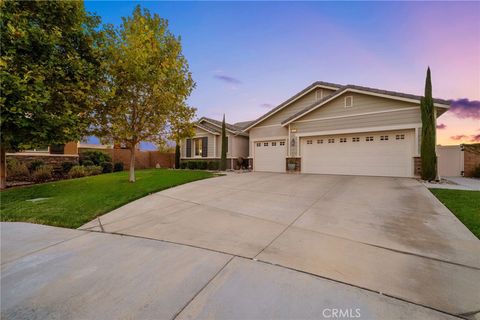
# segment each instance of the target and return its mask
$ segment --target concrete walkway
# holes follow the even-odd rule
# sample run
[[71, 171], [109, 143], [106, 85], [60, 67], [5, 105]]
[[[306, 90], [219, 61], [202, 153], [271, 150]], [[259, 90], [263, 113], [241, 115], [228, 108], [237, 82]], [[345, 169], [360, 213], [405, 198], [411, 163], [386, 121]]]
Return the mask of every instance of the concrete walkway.
[[422, 182], [428, 188], [438, 188], [442, 189], [461, 190], [467, 190], [480, 191], [480, 179], [476, 178], [456, 177], [444, 177], [443, 179], [447, 180], [452, 183], [441, 183], [443, 184], [434, 183]]
[[[85, 225], [79, 230], [67, 230], [24, 224], [2, 224], [2, 237], [2, 264], [2, 302], [2, 316], [22, 314], [37, 316], [45, 309], [61, 318], [129, 318], [239, 318], [328, 318], [328, 309], [360, 309], [361, 319], [440, 319], [455, 315], [474, 317], [480, 305], [480, 241], [420, 183], [411, 179], [339, 176], [247, 173], [199, 181], [157, 193], [131, 203]], [[113, 303], [121, 304], [112, 316], [106, 314]], [[29, 241], [28, 235], [42, 234], [44, 239]], [[22, 232], [23, 227], [38, 230]], [[28, 308], [32, 303], [43, 308]], [[143, 291], [137, 298], [138, 287]]]

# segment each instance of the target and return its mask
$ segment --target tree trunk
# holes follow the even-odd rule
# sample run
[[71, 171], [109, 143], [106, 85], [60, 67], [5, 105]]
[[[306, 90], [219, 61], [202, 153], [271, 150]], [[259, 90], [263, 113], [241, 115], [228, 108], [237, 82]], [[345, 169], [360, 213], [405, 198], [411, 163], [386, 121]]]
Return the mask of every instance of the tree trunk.
[[130, 159], [129, 176], [129, 182], [135, 182], [135, 150], [136, 144], [132, 144], [131, 148], [130, 149]]
[[5, 148], [1, 147], [0, 148], [0, 154], [1, 152], [0, 161], [0, 189], [5, 189], [6, 187], [6, 152]]

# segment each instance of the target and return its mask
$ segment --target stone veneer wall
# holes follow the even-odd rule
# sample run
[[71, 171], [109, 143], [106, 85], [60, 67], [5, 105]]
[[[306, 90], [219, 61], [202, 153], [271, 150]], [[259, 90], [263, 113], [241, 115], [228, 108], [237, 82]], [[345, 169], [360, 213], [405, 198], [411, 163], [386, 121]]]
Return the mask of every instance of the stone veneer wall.
[[6, 157], [7, 161], [10, 159], [15, 159], [27, 165], [28, 166], [31, 162], [36, 161], [43, 161], [46, 165], [50, 165], [54, 167], [54, 169], [60, 169], [63, 162], [72, 162], [78, 164], [79, 157], [76, 155], [43, 154], [41, 153], [37, 154], [33, 153], [7, 153]]
[[421, 157], [414, 157], [414, 175], [420, 177], [421, 175], [421, 167], [422, 169], [421, 162]]
[[[286, 158], [286, 171], [289, 172], [301, 172], [301, 158], [297, 157], [289, 157], [291, 158]], [[291, 171], [288, 168], [288, 163], [293, 160], [295, 163], [295, 170]]]

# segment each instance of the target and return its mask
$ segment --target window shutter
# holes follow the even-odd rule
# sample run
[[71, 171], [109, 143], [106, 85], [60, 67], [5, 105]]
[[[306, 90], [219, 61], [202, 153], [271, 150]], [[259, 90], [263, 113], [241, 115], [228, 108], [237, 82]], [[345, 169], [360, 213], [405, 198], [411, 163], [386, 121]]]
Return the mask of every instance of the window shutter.
[[192, 147], [191, 144], [191, 139], [186, 139], [186, 157], [190, 158], [191, 156]]
[[208, 137], [203, 137], [202, 146], [202, 157], [207, 157], [208, 155]]

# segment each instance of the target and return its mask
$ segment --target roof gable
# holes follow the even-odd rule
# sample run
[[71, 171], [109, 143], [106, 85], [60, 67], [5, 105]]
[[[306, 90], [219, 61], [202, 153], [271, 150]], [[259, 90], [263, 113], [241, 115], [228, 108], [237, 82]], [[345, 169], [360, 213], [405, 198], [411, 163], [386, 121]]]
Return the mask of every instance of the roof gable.
[[337, 90], [343, 86], [337, 84], [319, 81], [312, 84], [296, 94], [285, 101], [279, 105], [250, 123], [250, 124], [242, 130], [246, 131], [249, 130], [258, 124], [264, 121], [280, 111], [284, 109], [293, 103], [315, 90], [315, 89], [322, 88], [333, 90]]
[[[283, 121], [281, 125], [285, 126], [292, 122], [321, 107], [325, 105], [329, 102], [348, 92], [365, 94], [384, 98], [389, 99], [419, 104], [422, 97], [415, 95], [377, 89], [352, 85], [348, 85], [333, 93], [333, 94], [313, 103], [302, 110]], [[446, 100], [440, 99], [434, 99], [434, 105], [441, 108], [448, 109], [450, 102]]]
[[[201, 125], [210, 127], [211, 128], [217, 132], [221, 132], [222, 124], [222, 122], [220, 121], [205, 117], [202, 117], [196, 122]], [[236, 135], [240, 135], [247, 136], [249, 135], [242, 131], [242, 128], [228, 123], [225, 123], [225, 125], [226, 131], [230, 132]]]

